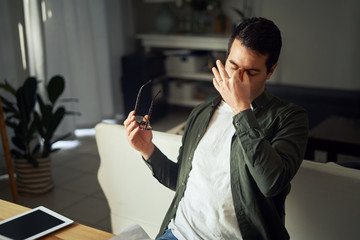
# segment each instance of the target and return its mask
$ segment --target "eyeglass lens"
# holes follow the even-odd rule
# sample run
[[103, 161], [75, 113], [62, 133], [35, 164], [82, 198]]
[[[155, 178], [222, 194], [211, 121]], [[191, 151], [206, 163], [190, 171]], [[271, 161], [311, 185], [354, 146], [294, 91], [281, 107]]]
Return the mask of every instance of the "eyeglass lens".
[[150, 80], [143, 85], [142, 85], [137, 96], [135, 107], [135, 119], [138, 124], [140, 129], [145, 130], [151, 130], [152, 128], [150, 125], [150, 120], [153, 108], [154, 101], [161, 91], [160, 89], [152, 99], [150, 107], [148, 111], [147, 116], [144, 116], [140, 114], [138, 114], [138, 112], [140, 104], [141, 95], [143, 90], [145, 86], [152, 82], [152, 80]]

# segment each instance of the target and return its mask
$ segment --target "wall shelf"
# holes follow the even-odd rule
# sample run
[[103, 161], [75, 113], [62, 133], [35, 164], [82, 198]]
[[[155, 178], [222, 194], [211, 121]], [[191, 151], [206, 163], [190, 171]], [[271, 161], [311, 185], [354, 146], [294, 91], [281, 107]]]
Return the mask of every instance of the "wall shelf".
[[142, 40], [142, 45], [146, 48], [179, 48], [195, 50], [205, 50], [222, 51], [226, 51], [227, 46], [228, 42], [228, 36], [222, 35], [180, 35], [150, 34], [138, 34], [137, 38]]
[[[165, 53], [169, 54], [172, 50], [188, 52], [199, 50], [211, 52], [217, 52], [226, 53], [228, 42], [228, 36], [222, 35], [210, 35], [206, 34], [202, 35], [183, 35], [147, 34], [138, 34], [137, 38], [141, 40], [142, 44], [146, 51], [150, 52], [153, 48], [160, 49]], [[182, 81], [182, 84], [193, 84], [194, 82], [212, 83], [213, 74], [209, 72], [186, 72], [186, 67], [175, 64], [175, 67], [167, 71], [165, 78], [170, 79], [178, 80]], [[167, 98], [167, 102], [172, 105], [192, 107], [204, 102], [195, 98], [191, 99], [191, 97], [185, 95], [189, 95], [189, 88], [180, 87], [170, 92]]]
[[213, 76], [212, 74], [208, 73], [169, 73], [168, 72], [167, 77], [172, 78], [188, 80], [194, 80], [208, 82], [212, 82]]

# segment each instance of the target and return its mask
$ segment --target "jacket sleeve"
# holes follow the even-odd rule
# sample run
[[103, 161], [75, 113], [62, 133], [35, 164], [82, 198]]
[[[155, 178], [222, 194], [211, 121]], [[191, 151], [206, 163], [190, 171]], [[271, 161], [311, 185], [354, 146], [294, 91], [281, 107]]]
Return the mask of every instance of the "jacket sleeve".
[[307, 113], [301, 107], [293, 106], [293, 108], [279, 115], [274, 124], [277, 126], [270, 128], [272, 133], [266, 133], [266, 128], [261, 128], [252, 110], [246, 110], [234, 116], [233, 123], [235, 127], [237, 136], [240, 140], [239, 143], [244, 151], [245, 157], [244, 161], [262, 194], [267, 197], [272, 197], [282, 192], [287, 187], [299, 168], [304, 156], [307, 143], [308, 129], [308, 124]]
[[154, 177], [162, 184], [170, 189], [175, 191], [178, 175], [178, 163], [172, 161], [172, 160], [168, 159], [166, 155], [164, 155], [155, 145], [155, 149], [154, 151], [148, 160], [145, 161], [145, 162], [152, 172]]
[[184, 152], [184, 144], [189, 140], [193, 139], [192, 136], [188, 137], [189, 133], [189, 129], [192, 125], [196, 118], [196, 107], [190, 114], [187, 120], [185, 125], [184, 134], [182, 137], [182, 143], [179, 149], [179, 154], [177, 158], [177, 162], [176, 163], [171, 160], [167, 158], [167, 156], [162, 153], [160, 149], [155, 146], [155, 150], [147, 161], [145, 161], [146, 163], [153, 173], [153, 176], [161, 183], [165, 186], [175, 191], [176, 189], [179, 176], [179, 169], [182, 164], [182, 160]]

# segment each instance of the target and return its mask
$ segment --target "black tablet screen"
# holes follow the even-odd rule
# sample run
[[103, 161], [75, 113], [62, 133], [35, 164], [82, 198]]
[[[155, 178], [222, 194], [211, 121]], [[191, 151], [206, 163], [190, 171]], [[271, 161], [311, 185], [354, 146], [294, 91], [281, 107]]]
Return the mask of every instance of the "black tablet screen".
[[25, 239], [49, 229], [65, 222], [48, 214], [40, 210], [36, 210], [28, 214], [13, 220], [0, 225], [0, 234], [9, 238], [17, 240], [18, 239]]

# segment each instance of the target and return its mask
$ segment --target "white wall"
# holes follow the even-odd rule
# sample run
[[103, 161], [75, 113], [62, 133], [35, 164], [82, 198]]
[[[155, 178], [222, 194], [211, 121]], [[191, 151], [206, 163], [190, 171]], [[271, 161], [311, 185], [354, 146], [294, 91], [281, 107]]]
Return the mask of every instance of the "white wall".
[[342, 89], [353, 89], [360, 90], [360, 79], [358, 73], [358, 66], [360, 62], [360, 1], [352, 0], [336, 0], [332, 1], [324, 0], [318, 0], [314, 1], [310, 0], [295, 1], [279, 0], [263, 0], [261, 6], [260, 15], [272, 19], [278, 25], [281, 30], [283, 38], [283, 46], [280, 63], [280, 67], [278, 75], [279, 79], [273, 80], [283, 83], [297, 85], [301, 85]]

